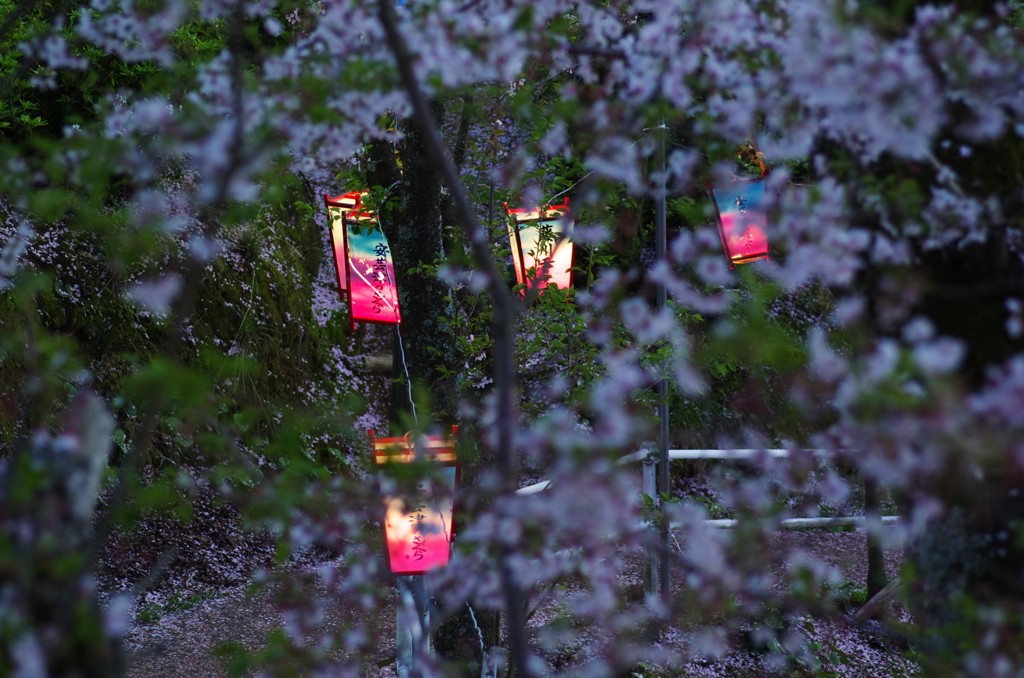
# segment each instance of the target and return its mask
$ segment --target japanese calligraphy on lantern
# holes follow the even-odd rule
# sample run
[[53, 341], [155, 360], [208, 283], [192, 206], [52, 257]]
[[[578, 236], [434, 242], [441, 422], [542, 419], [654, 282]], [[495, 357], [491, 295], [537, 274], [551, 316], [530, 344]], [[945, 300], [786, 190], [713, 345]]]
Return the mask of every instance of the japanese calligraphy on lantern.
[[387, 240], [376, 224], [349, 219], [346, 224], [346, 237], [348, 256], [348, 293], [351, 322], [370, 322], [392, 324], [399, 324], [401, 320], [393, 263]]
[[[375, 438], [372, 429], [369, 434], [374, 451], [383, 505], [383, 525], [389, 569], [395, 575], [416, 575], [448, 564], [454, 532], [454, 500], [459, 481], [460, 469], [456, 462], [454, 439], [458, 427], [453, 427], [451, 436], [435, 436]], [[429, 475], [401, 488], [391, 465], [409, 463], [417, 461], [432, 465]]]
[[[347, 301], [351, 325], [361, 322], [388, 324], [401, 324], [401, 317], [393, 261], [388, 243], [373, 214], [362, 210], [362, 194], [351, 193], [335, 198], [325, 197], [332, 223], [332, 237], [340, 293]], [[339, 248], [339, 235], [342, 244]]]
[[709, 189], [713, 203], [716, 208], [719, 232], [730, 267], [739, 263], [747, 263], [768, 257], [767, 218], [763, 203], [765, 193], [763, 181], [738, 181], [723, 189]]
[[572, 222], [569, 212], [569, 198], [563, 204], [534, 210], [506, 208], [510, 217], [508, 226], [514, 267], [518, 284], [527, 286], [522, 293], [525, 297], [526, 290], [535, 287], [542, 289], [551, 283], [562, 289], [571, 287], [574, 244], [567, 238], [572, 232]]

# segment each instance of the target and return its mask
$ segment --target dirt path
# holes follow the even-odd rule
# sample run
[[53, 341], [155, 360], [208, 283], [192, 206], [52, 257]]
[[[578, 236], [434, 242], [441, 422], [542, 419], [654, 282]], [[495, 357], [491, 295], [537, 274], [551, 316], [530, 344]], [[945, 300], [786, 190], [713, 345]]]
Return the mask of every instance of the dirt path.
[[206, 602], [190, 610], [168, 613], [152, 624], [135, 626], [124, 639], [128, 657], [128, 678], [186, 678], [228, 675], [225, 661], [213, 657], [213, 650], [224, 643], [239, 643], [251, 652], [262, 648], [270, 631], [281, 624], [281, 616], [274, 608], [268, 592], [254, 598], [247, 596], [244, 586], [224, 592], [224, 596]]
[[[227, 660], [214, 656], [215, 649], [226, 644], [237, 644], [254, 653], [267, 647], [267, 636], [284, 625], [284, 616], [275, 606], [272, 590], [265, 590], [254, 596], [247, 595], [245, 586], [223, 591], [215, 598], [188, 610], [166, 614], [153, 624], [135, 624], [125, 638], [129, 667], [128, 678], [184, 678], [229, 676]], [[775, 537], [772, 550], [780, 554], [797, 548], [818, 557], [842, 571], [843, 579], [862, 587], [866, 578], [865, 539], [863, 531], [834, 533], [816, 532], [784, 533]], [[393, 606], [388, 605], [376, 621], [375, 656], [368, 662], [371, 666], [386, 661], [393, 653], [394, 625]], [[749, 655], [734, 653], [711, 662], [700, 662], [698, 674], [707, 676], [754, 675], [734, 672], [736, 662], [749, 663]], [[856, 668], [865, 677], [891, 675], [893, 658], [880, 655], [875, 649], [869, 658], [865, 649], [864, 663]], [[339, 628], [353, 621], [353, 613], [337, 604], [329, 605], [325, 611], [323, 623], [331, 628]], [[841, 641], [855, 654], [860, 654], [857, 648], [871, 643], [860, 632], [831, 629], [827, 633], [842, 635]], [[897, 549], [887, 551], [887, 568], [891, 577], [896, 573], [902, 556]], [[380, 671], [370, 670], [376, 676], [392, 675], [388, 668]], [[339, 652], [333, 659], [343, 659]]]
[[[135, 623], [125, 638], [128, 669], [127, 678], [214, 678], [231, 675], [230, 659], [223, 650], [233, 646], [242, 648], [254, 655], [267, 649], [269, 637], [287, 627], [286, 615], [277, 607], [274, 587], [264, 588], [254, 595], [244, 586], [221, 591], [214, 599], [204, 602], [191, 609], [165, 614], [152, 624]], [[393, 607], [389, 605], [374, 621], [378, 650], [370, 660], [371, 665], [386, 661], [393, 652], [395, 630]], [[355, 619], [352, 611], [344, 609], [340, 603], [328, 602], [321, 624], [322, 628], [335, 629], [349, 627]], [[286, 657], [277, 662], [280, 667], [290, 666], [305, 675], [293, 659]], [[332, 660], [344, 661], [344, 654], [337, 651], [327, 657]], [[321, 590], [318, 595], [330, 601]]]

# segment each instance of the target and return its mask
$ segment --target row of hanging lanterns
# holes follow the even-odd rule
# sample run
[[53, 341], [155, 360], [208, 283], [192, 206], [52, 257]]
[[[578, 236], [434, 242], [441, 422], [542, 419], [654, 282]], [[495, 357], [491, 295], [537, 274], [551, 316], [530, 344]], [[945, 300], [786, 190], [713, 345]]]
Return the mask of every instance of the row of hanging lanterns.
[[[454, 532], [455, 498], [461, 474], [455, 447], [456, 426], [450, 436], [408, 434], [404, 436], [377, 438], [373, 429], [368, 430], [370, 447], [373, 452], [383, 507], [381, 522], [389, 569], [397, 576], [415, 576], [448, 564]], [[325, 195], [325, 205], [330, 219], [332, 247], [340, 296], [346, 302], [352, 329], [358, 322], [401, 326], [401, 312], [391, 250], [376, 215], [364, 206], [365, 192], [356, 191], [335, 196]], [[399, 488], [395, 464], [430, 463], [440, 471], [417, 481], [415, 488]]]
[[[398, 325], [402, 322], [393, 262], [389, 245], [375, 214], [364, 209], [365, 192], [351, 192], [336, 196], [324, 195], [330, 223], [336, 273], [340, 295], [347, 304], [352, 328], [358, 322]], [[515, 209], [506, 207], [510, 243], [517, 284], [522, 286], [521, 297], [534, 289], [540, 291], [552, 284], [561, 289], [571, 288], [574, 247], [571, 238], [573, 223], [569, 207], [569, 198], [565, 198], [562, 204], [531, 209]]]
[[[408, 435], [401, 437], [376, 438], [373, 430], [368, 431], [383, 501], [382, 529], [384, 533], [389, 568], [394, 575], [419, 575], [448, 563], [454, 531], [454, 499], [459, 483], [460, 470], [455, 445], [457, 426], [449, 436]], [[340, 296], [346, 302], [353, 330], [357, 322], [401, 325], [401, 313], [391, 251], [376, 214], [364, 207], [365, 192], [359, 191], [324, 197], [329, 217], [336, 273]], [[573, 219], [567, 197], [561, 204], [523, 209], [505, 207], [514, 269], [521, 298], [534, 291], [541, 294], [550, 284], [561, 289], [571, 288], [574, 247], [572, 241]], [[719, 234], [730, 268], [769, 257], [763, 180], [738, 179], [724, 188], [707, 187], [716, 215]], [[430, 463], [441, 470], [420, 481], [414, 491], [400, 491], [394, 477], [394, 465], [417, 461]]]
[[[331, 231], [339, 291], [348, 306], [351, 326], [359, 322], [398, 325], [402, 321], [393, 261], [387, 240], [380, 228], [375, 214], [364, 210], [362, 202], [366, 193], [350, 192], [336, 197], [324, 196], [331, 223]], [[573, 221], [568, 197], [560, 204], [530, 209], [506, 208], [510, 244], [516, 279], [522, 298], [535, 289], [541, 293], [549, 284], [564, 290], [571, 287], [574, 247], [572, 240]], [[730, 267], [768, 258], [767, 216], [764, 208], [765, 180], [736, 179], [731, 184], [717, 189], [709, 186], [708, 190], [715, 212], [719, 235]]]

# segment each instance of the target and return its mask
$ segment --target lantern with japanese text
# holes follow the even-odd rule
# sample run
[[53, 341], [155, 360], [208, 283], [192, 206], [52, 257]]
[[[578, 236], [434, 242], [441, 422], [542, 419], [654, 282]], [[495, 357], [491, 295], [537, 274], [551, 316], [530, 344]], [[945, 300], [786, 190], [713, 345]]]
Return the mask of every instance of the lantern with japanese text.
[[[455, 496], [460, 482], [461, 468], [457, 462], [455, 443], [458, 427], [454, 425], [450, 436], [418, 436], [411, 433], [401, 437], [376, 438], [372, 428], [368, 433], [375, 460], [383, 504], [383, 526], [389, 570], [396, 575], [417, 575], [448, 564], [454, 535]], [[396, 478], [407, 475], [399, 465], [422, 463], [428, 471], [405, 485]]]
[[534, 288], [542, 289], [551, 284], [562, 289], [571, 287], [574, 246], [569, 239], [573, 224], [569, 210], [569, 199], [565, 198], [564, 203], [539, 209], [506, 209], [510, 218], [508, 226], [513, 260], [517, 283], [525, 286], [521, 294], [525, 296], [527, 290]]
[[354, 192], [333, 198], [324, 196], [332, 226], [331, 232], [340, 293], [347, 303], [352, 328], [358, 322], [389, 324], [401, 324], [401, 318], [394, 267], [388, 243], [373, 213], [362, 211], [362, 199], [365, 194]]
[[719, 232], [730, 268], [737, 264], [748, 263], [769, 257], [769, 247], [767, 235], [767, 216], [764, 206], [765, 184], [763, 180], [746, 180], [740, 179], [727, 186], [717, 189], [709, 187], [709, 193], [716, 210]]

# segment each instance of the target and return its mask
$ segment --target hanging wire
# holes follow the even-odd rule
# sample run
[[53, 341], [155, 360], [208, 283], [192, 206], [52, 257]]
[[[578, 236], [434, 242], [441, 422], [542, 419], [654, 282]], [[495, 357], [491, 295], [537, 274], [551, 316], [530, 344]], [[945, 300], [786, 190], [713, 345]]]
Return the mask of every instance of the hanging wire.
[[[557, 193], [542, 204], [550, 205], [559, 197], [572, 190], [581, 183], [594, 174], [594, 171], [590, 171], [569, 187]], [[644, 128], [644, 132], [654, 129], [665, 129], [664, 123], [660, 126], [651, 128]], [[628, 148], [632, 148], [639, 144], [643, 139], [641, 138], [631, 144]]]
[[487, 653], [486, 653], [484, 640], [482, 632], [478, 624], [472, 605], [467, 602], [467, 607], [469, 611], [473, 625], [478, 637], [480, 649], [483, 657], [483, 661], [487, 663]]
[[411, 378], [408, 370], [404, 348], [404, 343], [402, 339], [401, 329], [399, 327], [397, 330], [398, 343], [402, 361], [402, 365], [406, 381], [408, 397], [411, 407], [415, 423], [418, 427], [418, 416], [412, 390], [411, 382]]
[[593, 174], [593, 171], [590, 171], [579, 180], [567, 188], [548, 199], [544, 204], [551, 204], [554, 200], [568, 192], [572, 190], [577, 186], [588, 178]]
[[[408, 369], [400, 327], [397, 327], [397, 334], [403, 369], [406, 381], [408, 397], [415, 423], [418, 427], [418, 415], [412, 392], [411, 378]], [[382, 219], [382, 208], [384, 204], [389, 198], [392, 190], [401, 183], [401, 179], [392, 183], [385, 191], [377, 210], [377, 215], [378, 223], [383, 228]]]

